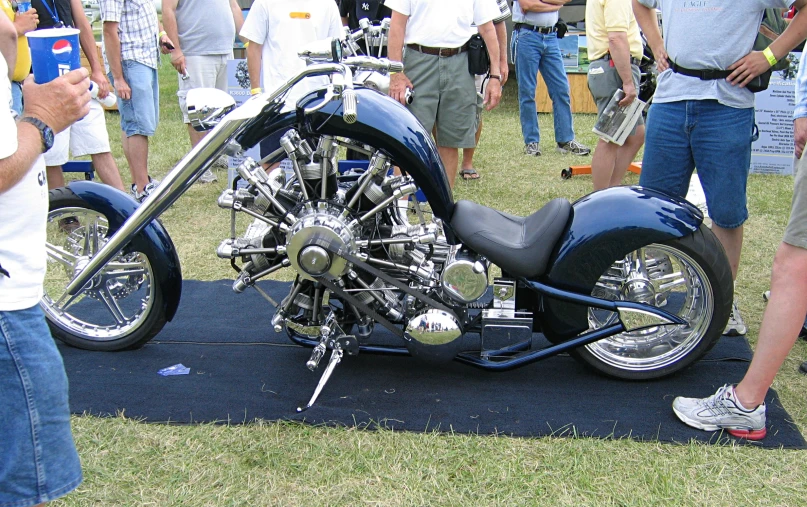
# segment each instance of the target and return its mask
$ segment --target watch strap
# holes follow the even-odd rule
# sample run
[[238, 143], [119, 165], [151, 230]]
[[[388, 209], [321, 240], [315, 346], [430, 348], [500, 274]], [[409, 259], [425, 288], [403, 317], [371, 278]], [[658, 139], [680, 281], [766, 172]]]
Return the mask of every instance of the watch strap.
[[[53, 141], [53, 137], [52, 130], [43, 121], [37, 118], [27, 116], [20, 119], [21, 123], [22, 122], [28, 123], [34, 126], [39, 130], [41, 138], [43, 148], [43, 152], [48, 151], [52, 147]], [[48, 131], [52, 134], [48, 137]]]

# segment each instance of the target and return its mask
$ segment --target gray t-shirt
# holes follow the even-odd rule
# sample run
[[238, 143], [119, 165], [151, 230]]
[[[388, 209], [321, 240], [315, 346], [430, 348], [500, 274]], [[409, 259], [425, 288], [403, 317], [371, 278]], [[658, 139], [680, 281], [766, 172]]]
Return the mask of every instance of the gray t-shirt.
[[[725, 69], [751, 51], [759, 28], [763, 13], [766, 8], [788, 8], [796, 0], [638, 0], [644, 6], [660, 9], [666, 50], [670, 58], [678, 64], [689, 69]], [[746, 89], [731, 85], [725, 79], [705, 80], [674, 73], [668, 69], [659, 75], [653, 101], [658, 103], [689, 100], [715, 100], [724, 105], [737, 108], [754, 108], [754, 95]]]
[[559, 11], [547, 12], [524, 12], [521, 8], [517, 0], [513, 2], [512, 19], [514, 23], [524, 23], [542, 27], [552, 27], [558, 22], [559, 16]]
[[176, 10], [176, 15], [180, 47], [185, 55], [191, 56], [214, 55], [228, 55], [232, 52], [235, 35], [235, 26], [229, 0], [179, 0]]

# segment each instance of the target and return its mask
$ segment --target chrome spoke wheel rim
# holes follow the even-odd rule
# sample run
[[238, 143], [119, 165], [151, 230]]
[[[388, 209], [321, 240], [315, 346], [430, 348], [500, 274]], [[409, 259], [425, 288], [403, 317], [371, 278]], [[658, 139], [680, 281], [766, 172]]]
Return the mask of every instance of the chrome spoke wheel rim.
[[[714, 293], [708, 278], [700, 265], [684, 252], [670, 246], [653, 244], [635, 251], [613, 265], [599, 280], [591, 295], [611, 300], [634, 301], [660, 307], [680, 317], [688, 323], [684, 326], [672, 325], [654, 327], [620, 334], [585, 346], [587, 350], [602, 362], [622, 370], [643, 371], [659, 369], [675, 363], [688, 354], [698, 345], [708, 329], [714, 310]], [[618, 314], [609, 311], [589, 308], [589, 329], [598, 329], [618, 322]]]
[[90, 209], [79, 207], [66, 207], [51, 211], [48, 215], [46, 251], [48, 255], [43, 297], [40, 304], [51, 323], [67, 332], [92, 341], [113, 341], [132, 333], [144, 323], [154, 304], [155, 292], [152, 268], [146, 255], [140, 252], [130, 252], [118, 255], [109, 263], [74, 297], [65, 292], [66, 285], [89, 261], [106, 242], [109, 225], [104, 215]]

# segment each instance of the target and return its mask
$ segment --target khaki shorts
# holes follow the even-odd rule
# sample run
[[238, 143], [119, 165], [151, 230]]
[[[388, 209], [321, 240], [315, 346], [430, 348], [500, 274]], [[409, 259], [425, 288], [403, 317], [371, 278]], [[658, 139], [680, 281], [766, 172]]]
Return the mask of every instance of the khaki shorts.
[[187, 113], [186, 97], [189, 90], [197, 88], [216, 88], [223, 91], [227, 91], [227, 61], [232, 59], [232, 54], [227, 55], [215, 55], [185, 56], [186, 66], [186, 70], [189, 76], [189, 79], [182, 79], [182, 75], [178, 76], [179, 84], [179, 88], [177, 94], [184, 124], [190, 123]]
[[796, 171], [790, 216], [784, 235], [783, 241], [788, 244], [802, 248], [807, 249], [807, 169], [805, 166], [807, 159], [804, 152], [797, 164]]
[[477, 125], [477, 94], [474, 84], [474, 76], [468, 72], [467, 52], [450, 57], [440, 57], [436, 55], [428, 55], [407, 48], [404, 55], [404, 63], [406, 75], [413, 84], [415, 91], [415, 98], [409, 109], [429, 133], [437, 124], [436, 143], [439, 147], [455, 148], [474, 148]]
[[55, 136], [53, 146], [44, 155], [46, 166], [61, 166], [68, 162], [70, 153], [75, 157], [105, 153], [110, 152], [110, 144], [103, 107], [95, 100], [90, 100], [90, 112], [83, 118]]

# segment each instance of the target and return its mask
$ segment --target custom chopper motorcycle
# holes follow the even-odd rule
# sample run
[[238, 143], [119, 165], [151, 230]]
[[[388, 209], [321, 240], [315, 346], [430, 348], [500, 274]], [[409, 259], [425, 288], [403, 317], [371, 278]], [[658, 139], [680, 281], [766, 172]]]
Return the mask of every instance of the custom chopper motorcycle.
[[[341, 57], [342, 44], [334, 40], [326, 50], [304, 52], [310, 66], [277, 90], [255, 96], [237, 108], [227, 93], [208, 89], [190, 91], [188, 101], [193, 125], [210, 133], [188, 153], [141, 204], [109, 186], [80, 180], [51, 193], [48, 251], [50, 263], [42, 305], [54, 336], [76, 347], [104, 351], [137, 348], [154, 337], [178, 310], [182, 283], [179, 260], [168, 233], [158, 219], [220, 155], [237, 155], [267, 138], [280, 139], [277, 149], [259, 162], [246, 157], [237, 170], [239, 177], [217, 200], [231, 215], [231, 229], [216, 251], [238, 271], [232, 290], [240, 293], [279, 269], [292, 269], [297, 275], [287, 294], [265, 318], [275, 332], [286, 331], [293, 342], [314, 349], [306, 365], [313, 372], [329, 350], [331, 355], [307, 408], [311, 406], [343, 356], [368, 352], [412, 355], [436, 363], [454, 360], [489, 370], [509, 370], [564, 351], [606, 375], [627, 379], [648, 379], [666, 376], [696, 362], [717, 342], [728, 319], [732, 298], [732, 279], [724, 251], [693, 204], [641, 187], [621, 187], [595, 192], [573, 203], [557, 198], [527, 217], [514, 216], [468, 201], [454, 202], [441, 161], [430, 135], [404, 106], [353, 77], [402, 70], [402, 64], [365, 56]], [[341, 146], [367, 154], [370, 163], [364, 172], [339, 175], [335, 158]], [[413, 202], [417, 218], [402, 219], [395, 202], [421, 189], [427, 203]], [[323, 80], [323, 86], [292, 103], [286, 98], [295, 84], [311, 79]], [[294, 171], [264, 171], [262, 163], [289, 158]], [[370, 338], [378, 325], [390, 331], [381, 345]], [[240, 216], [252, 221], [244, 233], [236, 233]], [[71, 228], [57, 227], [65, 217], [76, 217]], [[491, 284], [493, 265], [502, 272]]]

